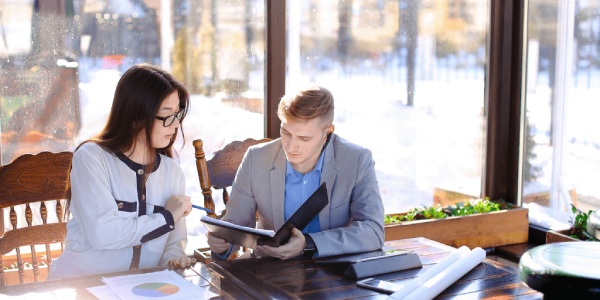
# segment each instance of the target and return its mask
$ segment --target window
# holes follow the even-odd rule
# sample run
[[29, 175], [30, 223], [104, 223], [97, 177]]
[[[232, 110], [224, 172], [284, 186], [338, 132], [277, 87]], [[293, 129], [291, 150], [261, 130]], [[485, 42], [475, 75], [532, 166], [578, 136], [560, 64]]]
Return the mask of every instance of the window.
[[[287, 49], [286, 72], [269, 76], [269, 55], [265, 56], [269, 1], [257, 0], [202, 1], [198, 0], [146, 1], [76, 0], [56, 1], [25, 0], [0, 2], [0, 153], [0, 164], [26, 152], [69, 150], [102, 129], [116, 83], [122, 72], [135, 63], [146, 62], [162, 66], [184, 82], [192, 94], [192, 110], [184, 125], [188, 143], [179, 152], [188, 179], [188, 193], [198, 202], [201, 198], [194, 168], [192, 138], [203, 138], [207, 155], [232, 140], [248, 137], [277, 136], [271, 125], [277, 117], [262, 110], [272, 108], [281, 95], [264, 96], [285, 77], [286, 87], [312, 80], [332, 90], [337, 104], [335, 124], [338, 135], [372, 150], [387, 213], [400, 212], [416, 205], [485, 196], [503, 197], [516, 202], [519, 195], [527, 202], [543, 193], [573, 199], [581, 209], [597, 208], [600, 196], [593, 179], [598, 178], [598, 136], [593, 116], [598, 82], [598, 4], [592, 1], [529, 0], [526, 29], [526, 80], [521, 84], [518, 69], [501, 69], [517, 60], [518, 54], [505, 52], [519, 40], [518, 30], [510, 30], [521, 20], [516, 3], [467, 0], [421, 0], [287, 1], [286, 39], [272, 40], [275, 49]], [[522, 121], [507, 103], [519, 98], [522, 85], [524, 92], [522, 148], [519, 153], [519, 141], [512, 142]], [[511, 186], [520, 175], [520, 193]], [[511, 167], [521, 162], [522, 172]], [[563, 47], [569, 56], [557, 53]], [[561, 29], [570, 23], [572, 30]]]
[[[353, 1], [293, 1], [288, 2], [286, 87], [311, 80], [332, 91], [336, 104], [335, 120], [336, 132], [342, 137], [372, 150], [377, 174], [386, 212], [401, 212], [422, 204], [444, 203], [448, 200], [466, 200], [480, 197], [485, 137], [485, 92], [486, 38], [488, 34], [487, 3], [480, 1], [378, 1], [373, 0]], [[457, 11], [453, 18], [443, 12], [451, 10]]]
[[[109, 0], [79, 1], [30, 1], [1, 1], [0, 6], [0, 68], [1, 154], [0, 163], [7, 163], [23, 153], [36, 153], [43, 150], [54, 151], [73, 150], [77, 145], [100, 131], [110, 110], [114, 90], [122, 73], [134, 64], [142, 62], [162, 66], [185, 84], [191, 95], [191, 111], [184, 123], [187, 144], [176, 146], [186, 177], [187, 194], [193, 197], [195, 203], [202, 204], [202, 196], [197, 178], [192, 139], [202, 138], [207, 157], [230, 141], [248, 138], [262, 138], [264, 134], [264, 3], [256, 0], [202, 1], [191, 0], [159, 1], [113, 1]], [[188, 227], [191, 236], [198, 235], [199, 217], [191, 215]]]
[[527, 29], [527, 72], [525, 90], [525, 117], [522, 196], [523, 202], [534, 202], [560, 210], [570, 211], [570, 203], [574, 204], [582, 211], [596, 210], [600, 205], [600, 186], [598, 180], [600, 173], [600, 129], [595, 115], [600, 109], [600, 88], [600, 63], [598, 59], [600, 51], [600, 3], [596, 1], [555, 1], [529, 0]]

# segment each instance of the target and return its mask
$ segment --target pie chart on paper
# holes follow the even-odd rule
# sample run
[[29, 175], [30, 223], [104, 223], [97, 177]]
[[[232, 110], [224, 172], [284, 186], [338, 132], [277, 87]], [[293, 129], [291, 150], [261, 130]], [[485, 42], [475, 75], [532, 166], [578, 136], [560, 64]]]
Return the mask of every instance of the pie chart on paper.
[[172, 284], [156, 282], [151, 283], [146, 283], [135, 286], [132, 290], [133, 294], [144, 297], [154, 297], [152, 298], [164, 297], [176, 294], [179, 290], [178, 286]]

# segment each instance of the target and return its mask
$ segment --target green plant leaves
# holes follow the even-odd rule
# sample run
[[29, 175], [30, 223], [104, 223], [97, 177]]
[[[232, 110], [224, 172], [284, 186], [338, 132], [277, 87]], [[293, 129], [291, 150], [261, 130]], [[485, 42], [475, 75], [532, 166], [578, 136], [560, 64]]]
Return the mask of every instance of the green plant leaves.
[[578, 209], [571, 203], [571, 211], [575, 214], [575, 218], [572, 227], [571, 227], [569, 236], [580, 240], [587, 241], [587, 240], [594, 241], [597, 239], [593, 236], [587, 232], [587, 221], [589, 217], [594, 211], [590, 210], [586, 213], [583, 212]]
[[384, 220], [385, 224], [397, 223], [403, 221], [409, 221], [423, 219], [439, 219], [454, 216], [462, 216], [497, 211], [509, 208], [505, 201], [501, 199], [498, 201], [492, 201], [487, 197], [484, 199], [478, 199], [472, 200], [466, 203], [460, 202], [453, 206], [449, 206], [444, 208], [439, 205], [435, 206], [423, 206], [419, 208], [411, 208], [404, 216], [392, 215], [386, 215]]

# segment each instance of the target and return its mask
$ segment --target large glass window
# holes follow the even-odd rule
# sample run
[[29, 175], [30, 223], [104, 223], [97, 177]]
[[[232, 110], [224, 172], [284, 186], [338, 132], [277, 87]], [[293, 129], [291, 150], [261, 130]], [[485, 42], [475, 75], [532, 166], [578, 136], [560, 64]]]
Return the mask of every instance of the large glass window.
[[[192, 94], [191, 114], [184, 124], [188, 143], [178, 151], [188, 180], [187, 192], [197, 203], [202, 200], [193, 159], [192, 139], [202, 138], [208, 156], [231, 140], [264, 136], [264, 108], [265, 80], [265, 0], [123, 0], [76, 0], [56, 1], [22, 0], [0, 1], [0, 163], [5, 164], [24, 152], [69, 150], [99, 131], [105, 122], [117, 80], [128, 67], [140, 61], [162, 66], [184, 82]], [[486, 135], [485, 71], [488, 65], [489, 1], [465, 0], [301, 0], [287, 1], [286, 39], [274, 41], [276, 47], [286, 47], [286, 89], [310, 80], [330, 89], [336, 99], [336, 133], [373, 151], [386, 213], [406, 211], [410, 207], [486, 196], [481, 192]], [[600, 29], [600, 5], [594, 1], [531, 0], [527, 2], [525, 101], [523, 119], [522, 200], [563, 209], [571, 202], [585, 211], [599, 207], [600, 191], [596, 182], [600, 172], [598, 124], [593, 123], [600, 82], [598, 57]]]
[[526, 101], [525, 116], [522, 200], [526, 202], [533, 202], [559, 210], [570, 211], [570, 203], [574, 204], [582, 211], [596, 210], [600, 205], [600, 186], [597, 181], [600, 176], [600, 126], [596, 119], [600, 104], [600, 2], [590, 0], [564, 1], [556, 0], [530, 0], [528, 9], [527, 44], [527, 74], [525, 88]]
[[[116, 84], [123, 72], [135, 63], [149, 63], [163, 67], [184, 83], [191, 93], [191, 110], [183, 125], [187, 142], [184, 147], [180, 136], [176, 148], [187, 179], [187, 193], [196, 204], [203, 205], [194, 158], [192, 139], [201, 138], [208, 158], [218, 149], [233, 140], [264, 137], [263, 100], [264, 96], [264, 2], [255, 0], [196, 0], [152, 1], [75, 0], [59, 1], [24, 0], [22, 1], [0, 1], [0, 103], [1, 163], [5, 164], [24, 153], [70, 150], [102, 129], [110, 109]], [[199, 215], [192, 215], [189, 219], [190, 238], [198, 235]]]
[[481, 197], [481, 181], [482, 177], [485, 133], [485, 92], [486, 38], [488, 34], [488, 1], [465, 0], [461, 1], [363, 0], [346, 1], [288, 0], [287, 55], [286, 87], [290, 87], [310, 80], [331, 90], [336, 102], [335, 120], [336, 132], [342, 137], [372, 150], [381, 191], [387, 213], [402, 212], [412, 207]]

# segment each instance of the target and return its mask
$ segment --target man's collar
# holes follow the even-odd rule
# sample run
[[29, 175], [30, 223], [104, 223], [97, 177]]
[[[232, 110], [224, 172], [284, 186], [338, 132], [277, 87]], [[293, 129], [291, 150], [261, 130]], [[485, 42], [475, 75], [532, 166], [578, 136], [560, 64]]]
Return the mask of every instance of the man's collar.
[[[322, 151], [317, 163], [313, 169], [309, 172], [307, 174], [312, 172], [317, 171], [321, 174], [322, 170], [325, 154], [326, 151]], [[294, 169], [290, 162], [286, 159], [286, 177], [291, 174], [295, 171], [298, 173], [300, 173]]]

